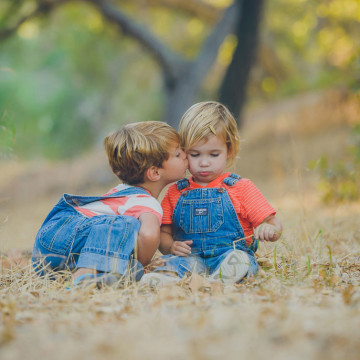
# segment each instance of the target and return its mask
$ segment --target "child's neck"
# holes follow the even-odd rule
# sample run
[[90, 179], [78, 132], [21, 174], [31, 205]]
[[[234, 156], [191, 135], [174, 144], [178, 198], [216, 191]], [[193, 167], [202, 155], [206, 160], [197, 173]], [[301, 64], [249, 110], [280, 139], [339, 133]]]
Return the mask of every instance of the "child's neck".
[[195, 183], [202, 186], [206, 187], [210, 182], [208, 182], [204, 183], [206, 182], [197, 181], [194, 177], [193, 179], [194, 183]]
[[225, 174], [227, 173], [225, 172], [215, 178], [208, 182], [204, 182], [200, 181], [193, 176], [195, 175], [192, 175], [192, 178], [193, 182], [197, 184], [205, 187], [211, 183]]
[[144, 183], [136, 185], [137, 186], [143, 188], [143, 189], [148, 191], [153, 197], [158, 198], [160, 194], [160, 193], [164, 186], [158, 183], [146, 182], [144, 182]]

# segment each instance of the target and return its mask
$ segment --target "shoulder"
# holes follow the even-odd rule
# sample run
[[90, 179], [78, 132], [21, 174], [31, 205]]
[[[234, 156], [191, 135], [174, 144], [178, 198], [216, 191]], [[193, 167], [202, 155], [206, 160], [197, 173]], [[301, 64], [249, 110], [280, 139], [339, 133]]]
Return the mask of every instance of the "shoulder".
[[133, 198], [137, 200], [137, 202], [146, 204], [148, 206], [152, 205], [152, 207], [156, 208], [161, 207], [159, 201], [154, 197], [150, 195], [142, 194], [137, 194], [139, 195], [134, 195]]
[[240, 189], [244, 190], [247, 189], [256, 188], [255, 184], [249, 179], [245, 178], [240, 178], [233, 186], [229, 186], [230, 190], [232, 188], [239, 190]]
[[[180, 195], [180, 191], [178, 187], [178, 182], [175, 183], [169, 186], [166, 192], [165, 196], [170, 197], [168, 196], [172, 197], [170, 196], [176, 196]], [[181, 181], [180, 179], [179, 181]]]
[[181, 192], [178, 188], [176, 183], [171, 185], [170, 185], [164, 197], [161, 202], [162, 208], [163, 206], [164, 213], [168, 211], [172, 211], [174, 208], [181, 194]]
[[141, 207], [146, 208], [151, 208], [159, 212], [161, 212], [161, 206], [157, 199], [149, 194], [132, 194], [132, 195], [125, 197], [126, 201], [127, 202], [123, 205], [129, 208], [132, 207], [137, 207], [140, 209]]
[[227, 187], [228, 192], [233, 196], [242, 201], [246, 201], [246, 199], [257, 197], [261, 195], [261, 193], [254, 183], [250, 180], [245, 178], [242, 178], [238, 181], [232, 186]]
[[158, 218], [160, 223], [163, 215], [163, 211], [161, 205], [156, 198], [149, 195], [139, 194], [141, 195], [135, 195], [130, 197], [124, 206], [128, 209], [127, 211], [129, 215], [133, 213], [135, 217], [139, 218], [140, 216], [147, 213], [154, 214]]

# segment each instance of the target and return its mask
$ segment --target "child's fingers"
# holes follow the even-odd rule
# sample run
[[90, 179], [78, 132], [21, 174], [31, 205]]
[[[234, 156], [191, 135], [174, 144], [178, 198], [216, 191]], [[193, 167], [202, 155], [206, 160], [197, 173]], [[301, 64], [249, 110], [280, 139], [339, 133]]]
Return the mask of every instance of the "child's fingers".
[[183, 242], [175, 242], [173, 247], [173, 251], [172, 253], [177, 256], [187, 256], [191, 253], [191, 249], [189, 245], [188, 245]]
[[266, 228], [265, 237], [267, 241], [272, 241], [272, 240], [274, 236], [274, 230], [270, 228], [268, 228], [267, 230]]
[[271, 226], [270, 226], [267, 224], [262, 224], [258, 226], [254, 231], [255, 238], [256, 238], [262, 241], [266, 241], [270, 240]]
[[269, 239], [269, 241], [273, 241], [273, 242], [278, 240], [279, 239], [279, 235], [278, 232], [274, 231], [272, 235]]
[[190, 254], [186, 251], [182, 249], [174, 249], [174, 250], [173, 254], [177, 256], [186, 257]]
[[255, 236], [255, 238], [260, 240], [263, 241], [265, 240], [265, 236], [264, 232], [265, 230], [265, 226], [266, 225], [262, 224], [260, 225], [256, 228], [254, 232]]
[[182, 251], [187, 254], [187, 255], [191, 253], [191, 248], [192, 247], [188, 246], [192, 244], [192, 241], [190, 240], [186, 241], [180, 242], [178, 244], [179, 251], [181, 248], [181, 252]]
[[180, 247], [178, 248], [181, 248], [189, 252], [190, 254], [191, 250], [191, 247], [185, 242], [180, 242], [178, 246]]
[[259, 227], [258, 227], [254, 229], [254, 235], [255, 239], [257, 239], [261, 240], [259, 236]]
[[264, 228], [263, 234], [264, 240], [269, 241], [276, 241], [278, 239], [278, 235], [274, 226], [269, 225], [265, 227]]
[[273, 225], [269, 224], [262, 224], [255, 228], [254, 231], [254, 238], [263, 241], [277, 241], [280, 236], [276, 229]]

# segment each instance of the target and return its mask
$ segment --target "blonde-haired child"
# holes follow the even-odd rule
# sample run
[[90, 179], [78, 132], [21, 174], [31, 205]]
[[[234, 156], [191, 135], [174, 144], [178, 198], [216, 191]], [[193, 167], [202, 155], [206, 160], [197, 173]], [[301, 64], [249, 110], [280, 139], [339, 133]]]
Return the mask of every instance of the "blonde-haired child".
[[227, 166], [233, 163], [239, 150], [240, 142], [235, 119], [225, 106], [215, 101], [208, 101], [195, 104], [187, 110], [181, 121], [179, 131], [184, 149], [188, 158], [191, 178], [180, 180], [169, 188], [162, 202], [164, 214], [161, 229], [160, 251], [164, 254], [165, 265], [155, 269], [155, 272], [144, 275], [143, 282], [154, 285], [176, 280], [168, 274], [173, 273], [181, 277], [190, 272], [203, 273], [227, 283], [239, 282], [243, 277], [253, 275], [258, 271], [258, 265], [254, 255], [257, 249], [256, 239], [268, 241], [277, 241], [281, 235], [282, 225], [275, 215], [275, 211], [252, 182], [237, 175], [226, 171]]
[[160, 226], [162, 219], [162, 209], [156, 199], [163, 188], [170, 183], [182, 178], [185, 174], [188, 164], [185, 153], [181, 150], [179, 134], [171, 127], [163, 122], [151, 121], [126, 125], [122, 129], [107, 136], [104, 141], [110, 167], [122, 183], [103, 195], [87, 197], [65, 194], [47, 216], [36, 237], [33, 252], [33, 264], [39, 274], [44, 274], [45, 270], [75, 270], [73, 277], [73, 285], [78, 285], [85, 281], [93, 281], [99, 284], [113, 282], [129, 273], [130, 268], [136, 269], [135, 277], [138, 279], [142, 274], [142, 267], [150, 262], [159, 245], [160, 239]]

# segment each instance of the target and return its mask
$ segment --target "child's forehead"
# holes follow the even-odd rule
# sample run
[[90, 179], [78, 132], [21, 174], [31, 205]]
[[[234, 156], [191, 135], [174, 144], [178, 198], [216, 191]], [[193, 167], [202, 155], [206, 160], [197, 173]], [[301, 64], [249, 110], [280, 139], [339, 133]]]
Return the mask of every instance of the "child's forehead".
[[224, 138], [221, 136], [217, 135], [210, 135], [206, 137], [197, 141], [194, 141], [193, 144], [189, 145], [187, 149], [188, 150], [196, 149], [201, 147], [218, 148], [224, 146], [226, 146], [226, 142]]
[[213, 143], [214, 142], [226, 142], [226, 136], [222, 136], [224, 135], [221, 133], [219, 133], [215, 134], [211, 133], [209, 134], [208, 134], [191, 139], [191, 141], [189, 141], [188, 146], [191, 147], [201, 145], [203, 145], [209, 142]]

